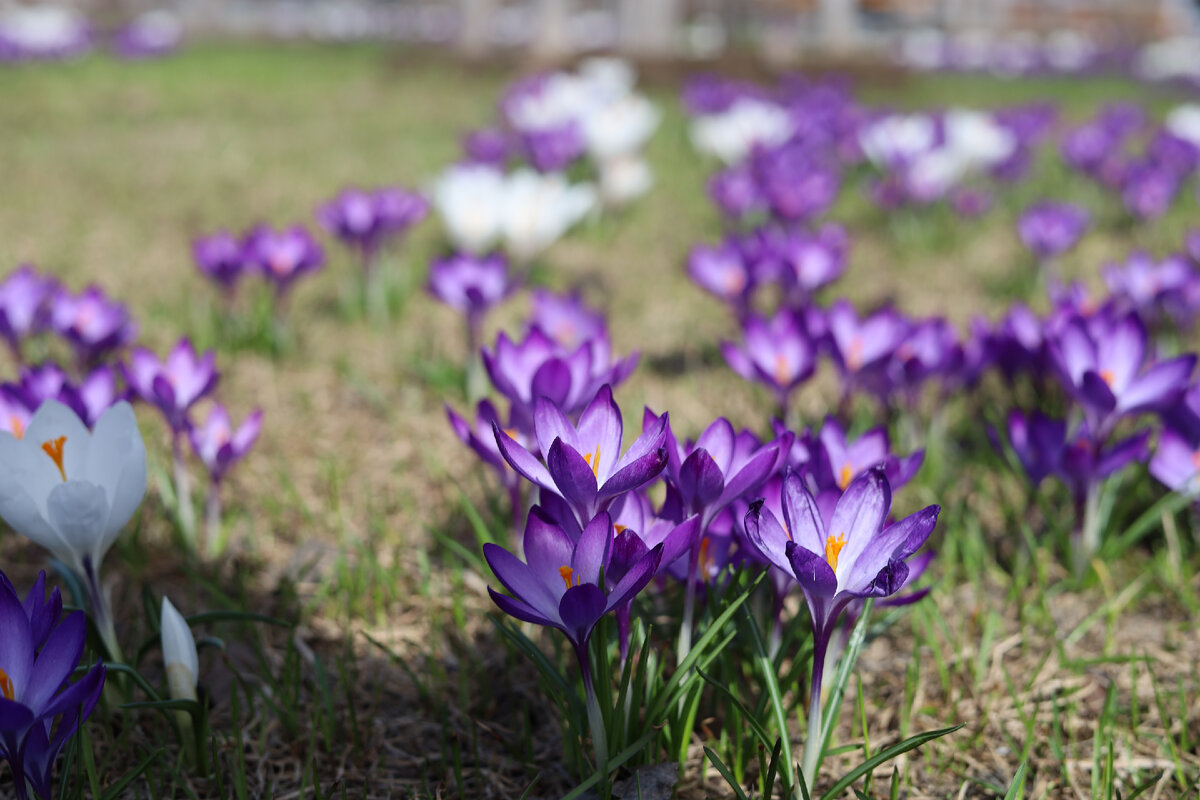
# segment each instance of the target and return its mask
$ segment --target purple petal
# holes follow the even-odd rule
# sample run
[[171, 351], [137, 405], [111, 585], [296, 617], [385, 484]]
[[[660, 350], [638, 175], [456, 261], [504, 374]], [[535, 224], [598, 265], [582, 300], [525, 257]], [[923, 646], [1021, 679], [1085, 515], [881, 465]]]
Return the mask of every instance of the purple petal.
[[790, 471], [784, 480], [782, 494], [782, 508], [786, 529], [790, 534], [790, 539], [803, 547], [815, 552], [824, 552], [826, 531], [822, 515], [815, 500], [805, 486], [799, 474]]
[[512, 468], [522, 476], [541, 487], [556, 491], [555, 483], [548, 470], [533, 455], [499, 427], [499, 423], [493, 422], [493, 431], [500, 453]]
[[617, 607], [629, 601], [647, 585], [657, 571], [660, 565], [665, 565], [663, 558], [663, 546], [659, 545], [645, 554], [639, 561], [635, 563], [613, 589], [606, 602], [606, 611]]
[[846, 540], [837, 563], [852, 568], [871, 545], [882, 527], [891, 507], [891, 490], [883, 470], [879, 468], [873, 468], [853, 480], [835, 506], [828, 528], [828, 533], [833, 536], [844, 536]]
[[556, 625], [556, 621], [541, 614], [535, 609], [520, 599], [511, 598], [497, 592], [489, 586], [488, 591], [495, 604], [505, 613], [519, 620], [540, 625]]
[[665, 448], [660, 448], [643, 456], [639, 459], [625, 466], [608, 479], [600, 490], [600, 496], [604, 498], [612, 497], [640, 487], [652, 480], [662, 472], [667, 462], [667, 454]]
[[585, 527], [575, 548], [573, 560], [571, 564], [574, 570], [573, 576], [581, 583], [592, 583], [599, 584], [601, 569], [607, 567], [611, 556], [614, 531], [611, 519], [607, 513], [600, 512]]
[[1133, 379], [1119, 399], [1118, 408], [1124, 413], [1132, 413], [1160, 408], [1177, 400], [1186, 390], [1188, 381], [1195, 367], [1196, 357], [1193, 353], [1154, 364], [1143, 374]]
[[788, 545], [793, 543], [786, 531], [770, 509], [765, 508], [761, 502], [755, 502], [747, 513], [743, 523], [748, 537], [764, 558], [777, 567], [791, 574], [791, 563], [786, 553]]
[[682, 499], [686, 507], [693, 513], [699, 513], [719, 498], [724, 487], [724, 477], [720, 468], [706, 449], [697, 447], [683, 462], [679, 470], [678, 487]]
[[805, 593], [820, 598], [831, 598], [837, 592], [837, 579], [833, 570], [821, 555], [812, 552], [794, 542], [787, 542], [786, 554], [792, 573], [800, 584]]
[[586, 642], [595, 624], [607, 611], [607, 596], [596, 584], [583, 583], [567, 590], [559, 604], [559, 615], [562, 620], [564, 630], [574, 643], [581, 646]]
[[[597, 499], [597, 481], [592, 469], [583, 456], [560, 439], [555, 439], [550, 447], [547, 458], [547, 468], [557, 490], [577, 512], [584, 509], [593, 509]], [[590, 518], [590, 511], [581, 518]]]

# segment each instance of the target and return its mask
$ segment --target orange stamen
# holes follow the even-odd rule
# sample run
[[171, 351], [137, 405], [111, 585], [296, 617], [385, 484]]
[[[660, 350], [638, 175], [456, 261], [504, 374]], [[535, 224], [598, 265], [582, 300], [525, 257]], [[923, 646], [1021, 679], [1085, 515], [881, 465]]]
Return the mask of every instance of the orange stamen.
[[746, 283], [746, 278], [742, 273], [735, 271], [730, 271], [725, 274], [721, 281], [726, 294], [731, 296], [739, 294], [745, 289]]
[[701, 541], [699, 555], [699, 575], [706, 579], [709, 575], [709, 571], [711, 564], [709, 556], [709, 551], [710, 539], [706, 537]]
[[598, 467], [600, 456], [600, 447], [598, 443], [593, 454], [585, 454], [584, 457], [586, 463], [591, 467], [594, 477], [598, 478]]
[[9, 421], [11, 431], [16, 439], [24, 439], [25, 426], [21, 419], [15, 415], [11, 415]]
[[830, 567], [836, 571], [838, 564], [838, 560], [840, 553], [846, 544], [844, 532], [835, 536], [829, 536], [825, 544], [825, 558]]
[[573, 577], [573, 569], [569, 566], [564, 565], [558, 568], [559, 573], [564, 582], [565, 588], [568, 589], [579, 585], [579, 581], [578, 577]]
[[1200, 450], [1192, 452], [1192, 458], [1191, 458], [1193, 466], [1197, 471], [1200, 471]]
[[14, 700], [15, 691], [11, 680], [5, 671], [0, 667], [0, 691], [7, 700]]
[[839, 489], [845, 490], [853, 477], [854, 471], [852, 465], [848, 462], [846, 462], [841, 469], [837, 481]]
[[56, 439], [46, 441], [41, 446], [42, 450], [51, 458], [57, 467], [64, 482], [67, 480], [63, 461], [64, 455], [63, 451], [67, 436], [61, 436]]
[[856, 336], [851, 340], [848, 350], [846, 360], [848, 368], [852, 371], [858, 371], [862, 366], [862, 353], [864, 345], [862, 339]]
[[774, 378], [776, 383], [782, 387], [789, 383], [789, 366], [788, 361], [783, 353], [776, 354], [774, 365]]
[[615, 532], [618, 535], [622, 533], [626, 530], [628, 526], [623, 525], [618, 523], [619, 524], [614, 524]]
[[1115, 379], [1115, 375], [1113, 371], [1108, 369], [1100, 370], [1100, 376], [1105, 383], [1111, 388]]

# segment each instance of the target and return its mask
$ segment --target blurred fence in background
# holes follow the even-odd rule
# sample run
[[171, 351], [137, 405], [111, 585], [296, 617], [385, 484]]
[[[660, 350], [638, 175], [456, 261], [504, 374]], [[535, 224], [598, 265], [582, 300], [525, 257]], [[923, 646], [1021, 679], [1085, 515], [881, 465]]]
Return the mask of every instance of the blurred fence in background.
[[548, 62], [587, 52], [612, 51], [644, 59], [710, 59], [731, 50], [756, 51], [772, 63], [814, 57], [861, 57], [898, 59], [910, 67], [976, 69], [1017, 73], [1041, 70], [1072, 71], [1139, 61], [1139, 48], [1154, 41], [1160, 45], [1148, 58], [1150, 72], [1200, 74], [1200, 0], [170, 0], [62, 0], [55, 4], [0, 0], [0, 43], [22, 36], [43, 44], [70, 27], [109, 31], [148, 11], [157, 11], [159, 31], [164, 28], [163, 15], [168, 13], [188, 35], [341, 40], [384, 40], [446, 46], [475, 59], [512, 51]]

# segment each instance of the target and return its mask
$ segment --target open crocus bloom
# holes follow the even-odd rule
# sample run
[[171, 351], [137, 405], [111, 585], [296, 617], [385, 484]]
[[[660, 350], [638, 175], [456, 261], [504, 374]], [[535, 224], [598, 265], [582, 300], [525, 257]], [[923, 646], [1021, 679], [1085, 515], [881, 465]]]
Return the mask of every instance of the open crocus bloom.
[[1155, 362], [1147, 347], [1148, 334], [1143, 323], [1134, 312], [1107, 325], [1100, 321], [1090, 326], [1080, 319], [1069, 320], [1049, 348], [1051, 359], [1067, 390], [1084, 406], [1093, 429], [1102, 439], [1118, 417], [1162, 408], [1176, 401], [1184, 394], [1197, 357], [1190, 354]]
[[813, 475], [817, 486], [821, 491], [836, 490], [840, 492], [846, 490], [854, 478], [877, 466], [883, 466], [891, 489], [898, 489], [912, 479], [923, 462], [924, 449], [902, 458], [892, 454], [887, 430], [883, 426], [870, 429], [851, 442], [845, 431], [834, 418], [830, 417], [825, 420], [818, 439], [819, 448], [815, 455]]
[[811, 613], [815, 637], [822, 651], [841, 611], [854, 599], [891, 596], [904, 585], [910, 571], [906, 562], [924, 543], [935, 526], [941, 508], [934, 504], [891, 525], [885, 524], [891, 506], [892, 492], [883, 469], [877, 466], [851, 482], [826, 522], [799, 475], [791, 472], [785, 477], [782, 500], [783, 524], [759, 502], [752, 507], [745, 520], [746, 534], [772, 564], [794, 576], [804, 592]]
[[0, 515], [14, 530], [42, 546], [73, 570], [89, 589], [93, 615], [111, 653], [117, 652], [112, 624], [100, 587], [98, 570], [105, 553], [141, 503], [146, 489], [146, 452], [132, 409], [124, 400], [103, 413], [92, 433], [66, 405], [50, 399], [37, 410], [20, 439], [8, 433], [0, 433]]
[[1200, 495], [1200, 440], [1193, 440], [1167, 427], [1161, 434], [1154, 455], [1149, 464], [1149, 471], [1155, 478], [1174, 491], [1182, 493]]
[[205, 421], [189, 430], [188, 436], [194, 452], [206, 467], [213, 483], [220, 483], [229, 469], [244, 457], [254, 445], [261, 431], [262, 419], [262, 409], [254, 409], [236, 430], [225, 407], [218, 403], [214, 403]]
[[[23, 603], [6, 577], [0, 572], [0, 699], [0, 757], [10, 762], [16, 798], [27, 800], [30, 787], [39, 798], [53, 797], [51, 782], [56, 755], [97, 703], [105, 680], [105, 667], [97, 663], [82, 679], [72, 684], [67, 682], [81, 657], [86, 636], [86, 621], [81, 611], [62, 616], [62, 605], [57, 590], [46, 601], [44, 573], [40, 576]], [[62, 717], [55, 728], [56, 717]]]
[[574, 645], [582, 663], [586, 662], [587, 644], [594, 626], [606, 614], [632, 599], [651, 579], [662, 557], [662, 544], [646, 551], [624, 570], [624, 574], [609, 589], [607, 577], [601, 577], [611, 562], [614, 535], [612, 522], [607, 513], [601, 513], [587, 523], [576, 542], [535, 506], [529, 515], [523, 539], [526, 564], [505, 549], [490, 543], [484, 545], [484, 554], [496, 577], [513, 596], [509, 597], [489, 588], [493, 601], [507, 614], [521, 620], [562, 630]]
[[559, 407], [544, 397], [538, 398], [534, 418], [534, 426], [541, 460], [493, 422], [493, 430], [501, 453], [514, 470], [540, 487], [563, 498], [573, 510], [581, 526], [605, 509], [619, 496], [642, 486], [657, 476], [667, 464], [667, 453], [663, 446], [667, 430], [667, 414], [660, 417], [621, 455], [623, 424], [620, 411], [613, 400], [611, 387], [604, 385], [581, 415], [578, 427], [574, 426]]
[[771, 388], [779, 398], [780, 405], [786, 408], [791, 394], [799, 385], [811, 377], [816, 367], [816, 348], [810, 337], [804, 320], [798, 312], [783, 308], [771, 319], [765, 320], [755, 315], [748, 316], [743, 322], [744, 345], [740, 346], [730, 342], [722, 342], [721, 351], [731, 369], [747, 380], [757, 381]]
[[128, 365], [124, 369], [126, 381], [136, 395], [160, 409], [174, 432], [179, 433], [188, 428], [187, 416], [190, 408], [215, 387], [219, 376], [215, 367], [215, 353], [209, 350], [199, 357], [190, 341], [185, 337], [180, 340], [164, 360], [160, 361], [153, 352], [145, 348], [136, 348], [131, 352]]

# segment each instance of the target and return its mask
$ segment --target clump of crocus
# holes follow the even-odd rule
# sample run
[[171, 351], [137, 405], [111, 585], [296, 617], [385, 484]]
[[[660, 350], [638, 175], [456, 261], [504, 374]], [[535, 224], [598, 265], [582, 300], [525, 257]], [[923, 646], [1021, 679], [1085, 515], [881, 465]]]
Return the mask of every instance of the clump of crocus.
[[136, 420], [128, 403], [119, 402], [102, 415], [92, 433], [71, 409], [54, 400], [48, 400], [36, 411], [20, 438], [0, 431], [0, 516], [16, 531], [45, 548], [77, 576], [87, 592], [92, 616], [111, 658], [121, 659], [112, 617], [99, 575], [101, 562], [113, 542], [140, 505], [146, 489], [146, 453]]
[[428, 202], [421, 194], [398, 187], [386, 187], [371, 191], [355, 188], [347, 188], [333, 199], [319, 207], [316, 214], [318, 220], [327, 231], [356, 252], [360, 260], [368, 292], [377, 293], [384, 290], [379, 284], [379, 253], [391, 241], [398, 239], [427, 215], [429, 208]]
[[53, 797], [52, 782], [54, 764], [63, 747], [92, 712], [102, 692], [106, 675], [105, 667], [97, 662], [75, 683], [68, 682], [80, 663], [86, 638], [86, 619], [80, 610], [62, 615], [62, 600], [56, 588], [47, 600], [45, 592], [45, 573], [41, 574], [23, 601], [5, 575], [0, 572], [0, 631], [4, 631], [0, 656], [0, 757], [7, 761], [12, 771], [14, 792], [18, 800]]
[[660, 544], [613, 570], [614, 528], [610, 515], [601, 511], [586, 522], [577, 538], [572, 539], [562, 527], [535, 506], [530, 512], [524, 534], [523, 545], [526, 561], [522, 563], [514, 554], [494, 544], [484, 544], [484, 554], [494, 574], [511, 596], [489, 589], [492, 599], [501, 610], [519, 620], [557, 628], [567, 636], [577, 657], [583, 682], [588, 719], [599, 769], [607, 773], [607, 734], [590, 666], [589, 643], [595, 627], [602, 617], [632, 600], [651, 580], [662, 558], [663, 548]]
[[894, 523], [887, 524], [893, 493], [883, 469], [879, 466], [852, 480], [827, 521], [798, 474], [789, 473], [784, 481], [782, 499], [783, 521], [757, 502], [746, 516], [745, 527], [751, 541], [772, 564], [793, 577], [804, 593], [812, 622], [814, 641], [808, 729], [802, 770], [810, 782], [815, 780], [824, 739], [821, 723], [821, 693], [826, 651], [840, 617], [850, 604], [862, 599], [888, 597], [899, 591], [908, 581], [910, 559], [925, 542], [935, 526], [940, 508], [935, 504]]
[[205, 550], [210, 556], [218, 554], [222, 546], [220, 489], [229, 470], [247, 454], [257, 441], [262, 426], [262, 412], [257, 408], [235, 429], [224, 406], [214, 401], [205, 420], [198, 425], [189, 425], [188, 438], [193, 451], [208, 471], [209, 480], [206, 492], [205, 509]]
[[160, 409], [171, 431], [178, 519], [183, 536], [194, 545], [195, 533], [195, 515], [191, 500], [190, 483], [184, 453], [184, 443], [190, 427], [189, 414], [192, 407], [215, 388], [219, 375], [215, 367], [215, 354], [210, 351], [199, 357], [190, 340], [182, 338], [163, 361], [146, 348], [135, 348], [124, 370], [126, 381], [132, 394]]

